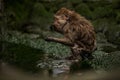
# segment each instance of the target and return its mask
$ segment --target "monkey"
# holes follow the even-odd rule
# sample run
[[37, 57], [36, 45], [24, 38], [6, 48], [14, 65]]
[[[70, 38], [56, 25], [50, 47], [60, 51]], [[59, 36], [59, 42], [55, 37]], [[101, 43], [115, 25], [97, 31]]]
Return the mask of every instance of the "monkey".
[[95, 51], [96, 47], [96, 42], [95, 31], [93, 26], [89, 20], [87, 20], [87, 19], [76, 12], [68, 9], [66, 8], [60, 8], [62, 9], [58, 10], [54, 16], [54, 21], [52, 25], [51, 24], [50, 29], [55, 31], [63, 35], [65, 37], [59, 38], [52, 37], [48, 37], [44, 40], [49, 41], [56, 42], [69, 46], [71, 48], [72, 56], [68, 57], [68, 59], [80, 59], [80, 57], [83, 61], [85, 58], [92, 59], [93, 59], [92, 52]]

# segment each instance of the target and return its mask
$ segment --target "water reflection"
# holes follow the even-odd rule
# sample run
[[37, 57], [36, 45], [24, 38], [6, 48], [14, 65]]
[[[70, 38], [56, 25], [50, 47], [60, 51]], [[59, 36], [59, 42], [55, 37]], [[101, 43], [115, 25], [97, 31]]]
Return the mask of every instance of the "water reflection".
[[69, 73], [70, 69], [70, 66], [72, 62], [68, 60], [48, 60], [44, 62], [43, 61], [39, 62], [40, 63], [36, 66], [41, 68], [44, 69], [46, 68], [50, 70], [48, 70], [49, 72], [49, 73], [53, 74], [51, 75], [55, 77], [56, 76], [63, 73]]

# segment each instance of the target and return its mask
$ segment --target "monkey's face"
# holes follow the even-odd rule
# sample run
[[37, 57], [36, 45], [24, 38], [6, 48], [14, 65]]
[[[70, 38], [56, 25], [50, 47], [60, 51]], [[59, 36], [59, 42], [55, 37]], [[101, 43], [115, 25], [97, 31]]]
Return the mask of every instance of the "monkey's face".
[[51, 27], [50, 26], [51, 29], [61, 33], [63, 32], [63, 28], [67, 22], [68, 18], [64, 15], [55, 15], [54, 17], [54, 21]]

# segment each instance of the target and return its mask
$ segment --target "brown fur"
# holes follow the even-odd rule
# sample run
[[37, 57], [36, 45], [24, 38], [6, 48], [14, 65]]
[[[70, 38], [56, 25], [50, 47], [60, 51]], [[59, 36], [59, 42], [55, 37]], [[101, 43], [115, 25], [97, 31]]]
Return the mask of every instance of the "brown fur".
[[[80, 55], [83, 57], [86, 55], [83, 55], [87, 53], [89, 55], [90, 54], [91, 56], [91, 53], [95, 50], [96, 46], [96, 42], [95, 33], [94, 29], [90, 21], [89, 21], [85, 18], [79, 14], [75, 12], [65, 8], [61, 8], [60, 11], [59, 9], [55, 15], [56, 16], [64, 16], [63, 21], [64, 19], [62, 26], [58, 25], [61, 23], [59, 21], [59, 23], [55, 20], [53, 24], [54, 28], [54, 30], [64, 35], [64, 38], [60, 38], [62, 39], [58, 38], [48, 37], [46, 40], [57, 42], [67, 45], [71, 47], [71, 51], [72, 51], [74, 57]], [[90, 56], [86, 56], [88, 57]]]

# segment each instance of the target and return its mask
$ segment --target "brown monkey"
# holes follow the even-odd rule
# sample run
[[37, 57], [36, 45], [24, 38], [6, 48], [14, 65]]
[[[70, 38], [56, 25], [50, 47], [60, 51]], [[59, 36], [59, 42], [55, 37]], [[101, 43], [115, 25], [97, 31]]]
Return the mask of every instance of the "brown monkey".
[[57, 42], [70, 46], [73, 56], [72, 54], [72, 58], [76, 59], [78, 56], [82, 57], [83, 60], [86, 56], [88, 59], [92, 57], [92, 53], [96, 48], [96, 43], [95, 32], [93, 27], [91, 23], [85, 18], [79, 14], [71, 10], [64, 8], [60, 8], [62, 9], [58, 10], [54, 16], [54, 21], [51, 27], [50, 28], [57, 32], [58, 32], [64, 35], [64, 37], [62, 38], [47, 37], [46, 40], [49, 41]]

